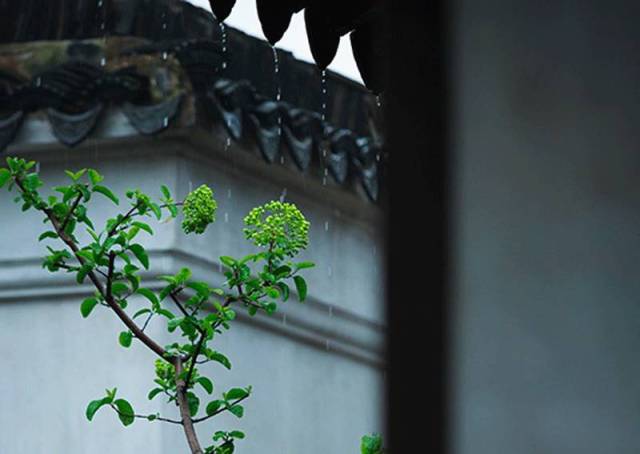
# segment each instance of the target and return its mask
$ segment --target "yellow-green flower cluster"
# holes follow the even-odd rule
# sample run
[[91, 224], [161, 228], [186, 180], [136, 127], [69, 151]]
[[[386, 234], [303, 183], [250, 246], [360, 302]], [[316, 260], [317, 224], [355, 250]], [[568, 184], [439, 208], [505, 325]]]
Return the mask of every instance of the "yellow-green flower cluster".
[[190, 193], [189, 193], [184, 202], [183, 208], [184, 218], [182, 225], [183, 230], [186, 234], [193, 232], [200, 234], [204, 232], [207, 226], [215, 221], [215, 213], [217, 209], [217, 204], [213, 197], [213, 192], [207, 185], [202, 185]]
[[272, 201], [264, 205], [253, 209], [244, 219], [246, 227], [244, 231], [246, 238], [253, 242], [256, 246], [277, 248], [283, 255], [293, 256], [301, 250], [306, 248], [308, 244], [309, 223], [294, 204], [277, 201]]
[[174, 380], [175, 376], [175, 367], [168, 362], [158, 358], [155, 362], [155, 371], [158, 378], [169, 381]]

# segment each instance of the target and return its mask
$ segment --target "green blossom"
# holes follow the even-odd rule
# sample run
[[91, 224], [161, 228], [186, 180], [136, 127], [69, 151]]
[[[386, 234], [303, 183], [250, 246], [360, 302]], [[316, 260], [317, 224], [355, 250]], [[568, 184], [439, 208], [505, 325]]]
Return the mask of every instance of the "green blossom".
[[213, 197], [213, 192], [207, 185], [202, 185], [190, 193], [189, 193], [184, 202], [183, 209], [184, 219], [182, 223], [183, 230], [186, 234], [193, 232], [200, 234], [204, 232], [207, 226], [215, 221], [215, 213], [217, 209], [217, 204]]
[[309, 223], [294, 204], [277, 201], [272, 201], [264, 205], [253, 209], [244, 219], [246, 227], [244, 231], [245, 237], [259, 247], [275, 248], [275, 251], [287, 256], [293, 256], [301, 250], [306, 248], [308, 244]]

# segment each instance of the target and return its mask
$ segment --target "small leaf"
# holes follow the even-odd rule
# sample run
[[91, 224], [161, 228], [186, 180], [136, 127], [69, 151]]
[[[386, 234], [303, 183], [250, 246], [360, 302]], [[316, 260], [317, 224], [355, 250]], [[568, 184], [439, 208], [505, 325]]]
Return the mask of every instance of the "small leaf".
[[89, 169], [88, 172], [89, 178], [93, 186], [99, 183], [104, 180], [104, 178], [100, 173], [93, 169]]
[[134, 226], [145, 231], [151, 235], [155, 234], [154, 233], [151, 227], [146, 223], [138, 221], [135, 221], [131, 223]]
[[294, 276], [294, 280], [299, 297], [300, 302], [304, 301], [307, 295], [307, 285], [305, 279], [300, 276]]
[[97, 298], [93, 297], [85, 299], [82, 303], [80, 307], [81, 313], [83, 318], [87, 318], [95, 307], [99, 302]]
[[159, 301], [155, 293], [151, 290], [147, 288], [138, 288], [136, 292], [137, 293], [141, 295], [151, 302], [154, 306], [159, 305]]
[[220, 353], [215, 351], [211, 351], [208, 356], [208, 358], [221, 364], [228, 369], [231, 369], [231, 364], [228, 358], [224, 355]]
[[115, 205], [119, 205], [119, 200], [109, 189], [105, 187], [100, 185], [97, 185], [93, 187], [93, 191], [101, 194], [110, 199]]
[[311, 268], [315, 267], [315, 263], [311, 262], [301, 262], [295, 265], [296, 269], [296, 270], [300, 270], [304, 269]]
[[46, 232], [45, 232], [39, 236], [38, 241], [41, 241], [47, 238], [57, 239], [58, 237], [57, 233], [56, 233], [52, 231], [48, 231]]
[[217, 412], [224, 404], [224, 401], [220, 400], [214, 400], [207, 405], [206, 410], [207, 415], [210, 416]]
[[193, 393], [192, 392], [188, 392], [186, 398], [187, 396], [188, 407], [189, 405], [190, 414], [192, 417], [196, 415], [198, 411], [200, 403], [200, 401], [198, 397]]
[[148, 308], [145, 308], [141, 309], [134, 314], [132, 318], [134, 319], [141, 315], [148, 313], [151, 313], [151, 310]]
[[101, 399], [92, 401], [88, 404], [86, 411], [86, 416], [89, 421], [91, 421], [98, 410], [103, 406], [109, 404], [112, 400], [108, 397], [106, 397]]
[[231, 257], [227, 256], [221, 256], [220, 259], [223, 264], [229, 267], [233, 267], [236, 263], [236, 260]]
[[11, 177], [11, 173], [8, 169], [4, 168], [0, 168], [0, 188], [1, 188], [8, 182]]
[[163, 389], [159, 388], [155, 388], [151, 390], [148, 395], [148, 400], [152, 400], [155, 396], [163, 392]]
[[242, 405], [234, 405], [230, 407], [229, 406], [228, 410], [237, 417], [240, 418], [242, 418], [244, 413], [244, 409]]
[[234, 388], [230, 390], [225, 394], [225, 398], [228, 400], [235, 400], [247, 397], [249, 394], [245, 389], [239, 388]]
[[213, 392], [213, 384], [209, 378], [205, 377], [200, 377], [197, 379], [197, 383], [199, 383], [205, 390], [208, 394], [212, 394]]
[[114, 401], [114, 404], [118, 410], [118, 416], [125, 427], [133, 423], [135, 419], [134, 415], [134, 411], [130, 403], [123, 399], [118, 399]]
[[166, 199], [170, 199], [171, 197], [170, 191], [166, 185], [162, 185], [161, 188], [161, 190]]
[[120, 333], [119, 338], [119, 342], [123, 347], [128, 348], [130, 347], [132, 343], [133, 335], [130, 331], [124, 331]]
[[239, 431], [235, 430], [237, 431], [233, 431], [229, 432], [229, 436], [235, 438], [239, 439], [243, 439], [245, 438], [245, 434], [243, 432]]
[[129, 250], [133, 253], [143, 266], [145, 269], [149, 269], [149, 259], [147, 254], [145, 250], [142, 245], [138, 244], [133, 244], [129, 246]]

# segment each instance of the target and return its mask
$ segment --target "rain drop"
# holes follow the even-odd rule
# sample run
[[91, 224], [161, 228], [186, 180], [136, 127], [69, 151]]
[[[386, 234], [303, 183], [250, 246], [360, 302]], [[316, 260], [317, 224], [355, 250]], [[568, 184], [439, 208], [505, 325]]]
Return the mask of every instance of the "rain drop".
[[325, 342], [325, 347], [326, 351], [329, 351], [330, 349], [330, 343], [328, 339], [326, 339]]
[[231, 199], [232, 195], [232, 190], [230, 189], [228, 189], [227, 194], [227, 198], [230, 199]]
[[227, 223], [228, 223], [229, 219], [228, 212], [225, 212], [224, 215], [224, 222]]
[[218, 265], [218, 269], [219, 273], [222, 273], [223, 271], [223, 266], [221, 262], [219, 262]]
[[381, 99], [380, 95], [376, 95], [376, 104], [379, 109], [381, 106]]
[[281, 203], [284, 202], [287, 194], [287, 188], [283, 188], [283, 190], [280, 195], [279, 200]]
[[328, 277], [332, 277], [333, 270], [332, 269], [331, 265], [329, 265], [327, 270], [328, 272]]
[[104, 57], [102, 57], [100, 61], [100, 65], [103, 66], [107, 65], [106, 64], [106, 58]]
[[219, 27], [221, 34], [222, 57], [222, 65], [221, 63], [222, 70], [226, 69], [227, 65], [227, 33], [226, 28], [223, 22], [221, 20], [219, 23]]
[[38, 160], [36, 163], [35, 171], [36, 173], [40, 173], [40, 163]]
[[166, 61], [168, 57], [168, 54], [165, 50], [162, 54], [162, 59]]
[[286, 314], [283, 314], [282, 320], [282, 324], [285, 325], [287, 324], [287, 319]]
[[283, 165], [285, 164], [285, 159], [283, 154], [281, 154], [280, 159], [280, 164]]
[[324, 230], [327, 231], [329, 230], [329, 221], [325, 221], [324, 226]]
[[163, 126], [165, 129], [168, 125], [169, 121], [168, 117], [164, 117], [163, 120]]
[[231, 139], [228, 135], [225, 142], [225, 146], [224, 151], [228, 151], [230, 149], [231, 143]]
[[326, 70], [323, 70], [321, 74], [322, 99], [321, 117], [323, 121], [326, 119], [327, 97], [328, 90], [327, 87], [327, 75]]

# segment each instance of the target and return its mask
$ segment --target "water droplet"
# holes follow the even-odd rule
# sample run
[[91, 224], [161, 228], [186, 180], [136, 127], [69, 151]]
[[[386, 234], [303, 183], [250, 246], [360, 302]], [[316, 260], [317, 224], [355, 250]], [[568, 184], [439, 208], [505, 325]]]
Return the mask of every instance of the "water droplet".
[[280, 196], [279, 200], [280, 202], [284, 202], [287, 194], [287, 188], [283, 188], [283, 189]]
[[285, 164], [285, 158], [283, 154], [281, 154], [280, 159], [280, 164], [283, 165]]
[[168, 53], [166, 51], [162, 53], [162, 59], [166, 61], [168, 57]]
[[330, 342], [327, 338], [325, 341], [325, 347], [326, 351], [329, 351], [330, 349]]
[[35, 171], [36, 173], [40, 173], [40, 163], [38, 160], [36, 163]]
[[328, 276], [331, 277], [333, 272], [332, 267], [333, 266], [329, 265], [327, 270], [328, 272]]
[[322, 100], [321, 117], [323, 121], [326, 119], [327, 99], [328, 88], [327, 87], [327, 74], [326, 70], [323, 70], [321, 74], [321, 80]]
[[106, 58], [104, 57], [102, 57], [100, 61], [100, 65], [103, 66], [107, 65], [106, 64]]
[[282, 319], [282, 324], [285, 325], [287, 324], [287, 318], [286, 314], [283, 314]]
[[324, 226], [325, 231], [328, 231], [329, 229], [329, 221], [325, 221]]
[[325, 186], [327, 185], [327, 178], [328, 177], [324, 176], [322, 181], [322, 185]]
[[376, 104], [379, 109], [381, 106], [381, 99], [380, 95], [377, 95], [376, 98]]
[[42, 81], [41, 77], [37, 77], [36, 80], [36, 87], [41, 87], [42, 83]]
[[225, 146], [224, 151], [228, 151], [230, 149], [231, 143], [231, 139], [228, 135], [225, 142]]
[[379, 162], [380, 162], [381, 157], [379, 153], [377, 153], [376, 156], [376, 161]]
[[227, 35], [226, 28], [223, 22], [221, 21], [218, 23], [221, 34], [222, 61], [221, 66], [222, 70], [225, 70], [227, 67]]
[[221, 262], [219, 262], [218, 265], [218, 269], [219, 273], [222, 273], [223, 271], [223, 266]]
[[224, 215], [224, 222], [227, 223], [228, 223], [229, 219], [228, 212], [225, 212]]
[[230, 199], [231, 199], [232, 195], [232, 190], [230, 189], [228, 189], [227, 194], [227, 198]]
[[164, 117], [163, 120], [163, 127], [165, 127], [165, 129], [168, 125], [169, 121], [168, 117]]

